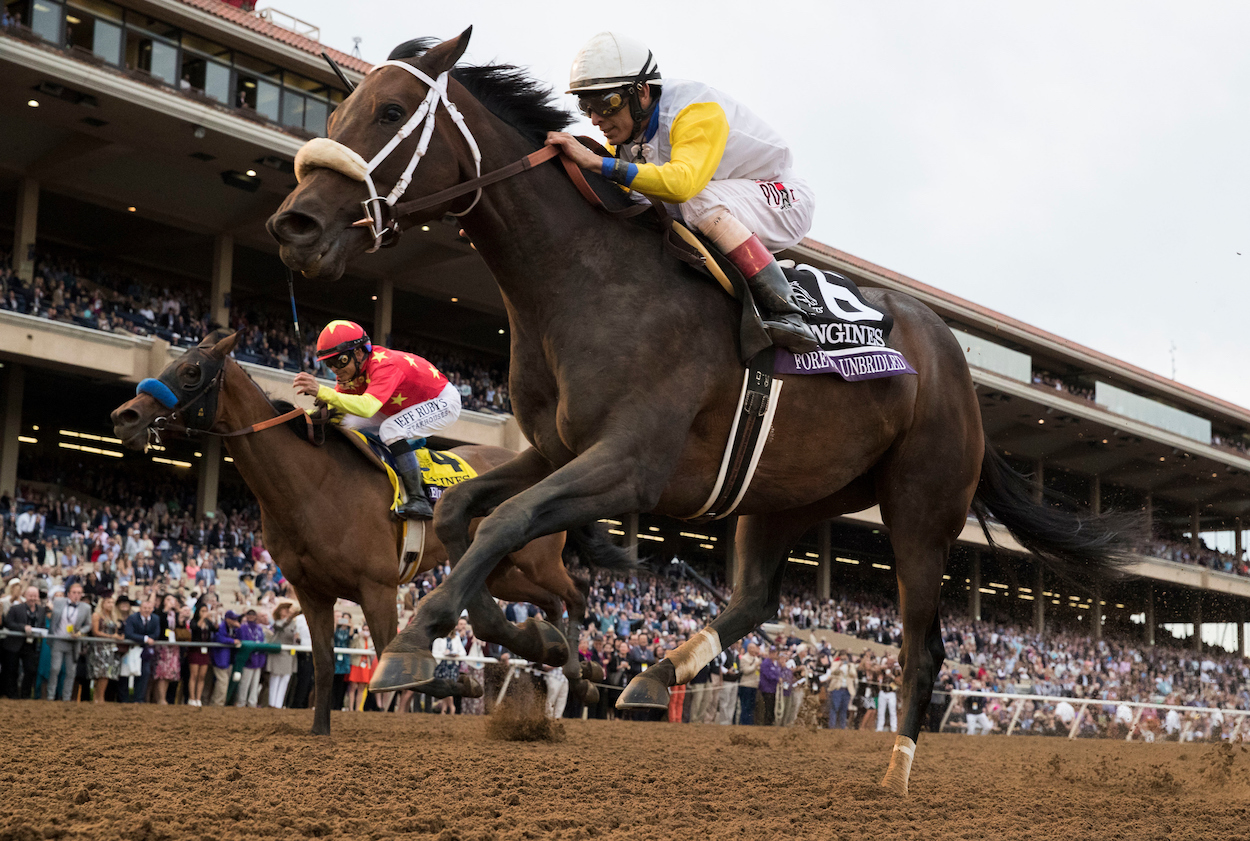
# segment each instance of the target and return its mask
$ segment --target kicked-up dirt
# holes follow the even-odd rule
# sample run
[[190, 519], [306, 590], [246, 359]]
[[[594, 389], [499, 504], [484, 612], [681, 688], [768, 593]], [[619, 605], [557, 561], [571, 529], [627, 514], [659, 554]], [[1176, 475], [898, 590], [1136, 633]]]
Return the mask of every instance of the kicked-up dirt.
[[1250, 838], [1250, 753], [1240, 745], [1075, 741], [1035, 737], [922, 735], [912, 773], [910, 797], [900, 801], [878, 787], [894, 740], [890, 734], [624, 722], [566, 721], [561, 742], [488, 739], [485, 718], [335, 712], [332, 739], [309, 736], [310, 712], [1, 701], [0, 841], [56, 839], [137, 839], [141, 841], [226, 841], [230, 839], [536, 839], [874, 839], [1094, 839], [1219, 841]]

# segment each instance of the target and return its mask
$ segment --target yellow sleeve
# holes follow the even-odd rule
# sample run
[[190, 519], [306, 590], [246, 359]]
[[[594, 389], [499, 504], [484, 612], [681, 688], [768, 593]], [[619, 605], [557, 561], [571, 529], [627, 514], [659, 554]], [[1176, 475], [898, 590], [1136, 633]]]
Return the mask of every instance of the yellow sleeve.
[[687, 202], [703, 190], [711, 180], [723, 156], [729, 133], [729, 126], [723, 109], [718, 102], [702, 102], [689, 105], [680, 111], [670, 127], [671, 159], [666, 164], [639, 164], [637, 173], [629, 183], [630, 188], [665, 202], [676, 204]]
[[382, 401], [370, 394], [354, 395], [344, 394], [323, 385], [318, 388], [317, 399], [343, 412], [367, 418], [373, 416], [383, 406]]

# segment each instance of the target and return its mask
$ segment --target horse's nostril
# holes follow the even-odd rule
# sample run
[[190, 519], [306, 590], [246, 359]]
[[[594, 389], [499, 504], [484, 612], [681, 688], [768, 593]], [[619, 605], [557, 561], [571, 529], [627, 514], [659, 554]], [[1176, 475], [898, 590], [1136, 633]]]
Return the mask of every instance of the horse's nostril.
[[280, 244], [306, 244], [318, 241], [322, 234], [322, 224], [312, 216], [296, 211], [285, 211], [273, 217], [270, 222], [270, 232]]
[[116, 426], [128, 426], [137, 422], [139, 418], [138, 412], [133, 409], [126, 409], [113, 413], [113, 419]]

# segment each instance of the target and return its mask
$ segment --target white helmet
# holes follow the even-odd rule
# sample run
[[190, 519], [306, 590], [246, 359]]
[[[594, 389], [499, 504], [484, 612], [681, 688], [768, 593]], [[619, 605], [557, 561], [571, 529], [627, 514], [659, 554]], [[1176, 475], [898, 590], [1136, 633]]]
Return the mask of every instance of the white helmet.
[[617, 88], [634, 83], [662, 84], [661, 75], [651, 52], [646, 45], [636, 39], [610, 32], [601, 32], [588, 41], [575, 57], [570, 74], [570, 90], [566, 93], [577, 94], [584, 92]]

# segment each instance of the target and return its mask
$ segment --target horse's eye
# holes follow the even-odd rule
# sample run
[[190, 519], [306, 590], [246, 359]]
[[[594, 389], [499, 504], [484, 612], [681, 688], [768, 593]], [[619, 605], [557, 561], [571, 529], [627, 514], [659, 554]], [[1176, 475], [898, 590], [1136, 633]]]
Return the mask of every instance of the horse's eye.
[[189, 384], [193, 384], [198, 383], [202, 375], [200, 368], [197, 366], [188, 366], [182, 370], [182, 378]]
[[404, 117], [404, 109], [398, 105], [391, 104], [384, 107], [382, 111], [382, 118], [383, 122], [398, 122]]

